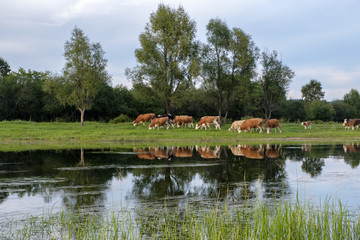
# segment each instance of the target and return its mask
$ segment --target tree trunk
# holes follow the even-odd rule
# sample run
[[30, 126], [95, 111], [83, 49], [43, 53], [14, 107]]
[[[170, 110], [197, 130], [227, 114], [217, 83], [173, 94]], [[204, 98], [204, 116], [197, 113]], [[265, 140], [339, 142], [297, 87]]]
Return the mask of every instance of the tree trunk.
[[79, 109], [81, 113], [81, 126], [85, 125], [84, 124], [84, 121], [85, 107], [82, 109], [81, 108]]
[[170, 101], [168, 100], [165, 101], [165, 107], [167, 115], [168, 114], [170, 114]]

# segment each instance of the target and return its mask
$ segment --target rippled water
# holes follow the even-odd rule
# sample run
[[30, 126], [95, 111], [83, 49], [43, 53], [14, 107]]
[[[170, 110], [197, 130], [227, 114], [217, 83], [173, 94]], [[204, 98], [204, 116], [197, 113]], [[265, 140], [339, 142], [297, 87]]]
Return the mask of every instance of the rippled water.
[[156, 147], [141, 149], [81, 150], [11, 152], [0, 152], [0, 223], [12, 219], [20, 219], [24, 216], [39, 215], [49, 210], [56, 212], [61, 208], [72, 211], [83, 210], [97, 212], [107, 212], [114, 209], [125, 208], [131, 210], [145, 208], [162, 208], [165, 202], [168, 207], [188, 204], [205, 206], [216, 201], [227, 201], [231, 204], [240, 205], [247, 199], [251, 201], [259, 199], [270, 202], [279, 199], [309, 199], [316, 202], [330, 198], [340, 198], [350, 209], [357, 210], [360, 205], [360, 172], [359, 168], [360, 158], [360, 144], [328, 145], [306, 145], [245, 145], [200, 147]]

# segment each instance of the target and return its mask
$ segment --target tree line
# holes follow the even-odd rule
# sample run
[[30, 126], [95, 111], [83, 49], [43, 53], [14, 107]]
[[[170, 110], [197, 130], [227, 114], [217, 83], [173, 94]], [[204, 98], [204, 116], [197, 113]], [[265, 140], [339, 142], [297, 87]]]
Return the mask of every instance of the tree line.
[[340, 100], [329, 102], [323, 100], [324, 95], [320, 81], [312, 80], [302, 87], [302, 99], [287, 100], [286, 95], [289, 86], [295, 74], [281, 59], [277, 51], [259, 50], [249, 34], [236, 27], [230, 28], [225, 21], [218, 18], [211, 19], [207, 25], [206, 42], [202, 43], [196, 39], [196, 24], [182, 7], [172, 8], [160, 3], [158, 9], [150, 15], [150, 20], [145, 26], [145, 30], [139, 35], [140, 47], [135, 50], [137, 65], [126, 69], [126, 75], [133, 83], [131, 90], [121, 85], [111, 87], [111, 77], [106, 70], [107, 60], [100, 43], [92, 43], [82, 30], [76, 26], [72, 32], [70, 40], [66, 41], [64, 48], [65, 65], [61, 73], [41, 72], [21, 68], [17, 71], [13, 71], [5, 59], [0, 57], [0, 120], [63, 121], [79, 121], [84, 125], [85, 113], [87, 120], [106, 122], [121, 115], [121, 121], [131, 121], [140, 113], [154, 112], [158, 113], [187, 114], [197, 119], [204, 115], [220, 115], [224, 124], [229, 118], [233, 120], [250, 117], [279, 118], [289, 122], [308, 120], [341, 121], [345, 118], [358, 118], [360, 114], [360, 95], [356, 89], [352, 89]]

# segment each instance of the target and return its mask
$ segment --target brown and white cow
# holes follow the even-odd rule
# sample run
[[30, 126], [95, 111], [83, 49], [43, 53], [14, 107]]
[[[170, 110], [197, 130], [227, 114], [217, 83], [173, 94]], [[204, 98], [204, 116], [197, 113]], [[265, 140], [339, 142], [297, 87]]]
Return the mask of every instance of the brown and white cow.
[[240, 128], [245, 121], [246, 120], [237, 120], [239, 121], [234, 121], [229, 129], [229, 131], [232, 131], [237, 130], [240, 134]]
[[241, 125], [239, 133], [244, 130], [249, 131], [251, 134], [251, 129], [258, 128], [260, 129], [260, 132], [258, 133], [262, 133], [263, 129], [263, 119], [259, 118], [252, 118], [254, 119], [249, 119], [245, 120], [243, 124]]
[[305, 127], [303, 128], [306, 129], [308, 128], [311, 129], [311, 121], [305, 121], [300, 124]]
[[174, 124], [177, 124], [178, 129], [181, 126], [186, 126], [187, 123], [189, 127], [194, 127], [193, 121], [193, 117], [191, 116], [183, 115], [179, 115], [181, 116], [175, 116], [174, 120], [173, 121]]
[[142, 114], [138, 115], [138, 117], [134, 120], [133, 125], [136, 126], [138, 124], [144, 123], [143, 124], [145, 127], [145, 122], [150, 122], [154, 117], [155, 119], [155, 113], [148, 113], [146, 114]]
[[200, 119], [200, 120], [197, 124], [195, 128], [196, 130], [200, 128], [201, 126], [201, 130], [204, 127], [206, 131], [207, 127], [210, 128], [210, 125], [213, 124], [214, 124], [216, 129], [221, 129], [220, 124], [220, 117], [218, 116], [205, 116]]
[[268, 135], [273, 127], [275, 130], [275, 134], [277, 130], [278, 129], [281, 134], [281, 129], [279, 124], [279, 120], [277, 119], [269, 119], [265, 124], [265, 125]]
[[360, 119], [344, 119], [344, 121], [343, 125], [345, 126], [345, 130], [347, 129], [351, 129], [349, 128], [351, 127], [353, 131], [356, 126], [358, 128], [360, 124]]
[[157, 127], [159, 131], [159, 128], [165, 125], [167, 126], [167, 131], [169, 128], [170, 124], [169, 117], [163, 117], [161, 118], [154, 118], [150, 124], [149, 129], [149, 130]]

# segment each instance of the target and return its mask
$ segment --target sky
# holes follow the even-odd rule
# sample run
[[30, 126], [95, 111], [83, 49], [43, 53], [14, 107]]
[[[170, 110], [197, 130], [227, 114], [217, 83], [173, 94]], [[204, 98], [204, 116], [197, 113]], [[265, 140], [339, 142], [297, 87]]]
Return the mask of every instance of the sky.
[[329, 101], [340, 99], [353, 88], [360, 91], [360, 1], [356, 0], [292, 0], [160, 0], [4, 0], [0, 0], [0, 56], [6, 60], [13, 71], [17, 71], [20, 67], [26, 70], [47, 71], [60, 73], [65, 64], [64, 51], [64, 43], [70, 39], [72, 30], [76, 26], [83, 30], [92, 42], [99, 42], [105, 52], [105, 56], [108, 60], [108, 71], [112, 77], [112, 86], [121, 84], [131, 88], [131, 81], [126, 78], [125, 69], [134, 67], [137, 63], [133, 52], [140, 46], [138, 37], [143, 31], [150, 18], [150, 14], [156, 11], [160, 3], [176, 8], [182, 6], [197, 26], [197, 39], [204, 43], [206, 42], [206, 26], [211, 18], [220, 18], [231, 28], [235, 27], [240, 28], [251, 36], [256, 45], [262, 50], [278, 51], [283, 63], [296, 73], [289, 87], [288, 99], [301, 99], [301, 88], [312, 79], [319, 81], [325, 93], [325, 99]]

